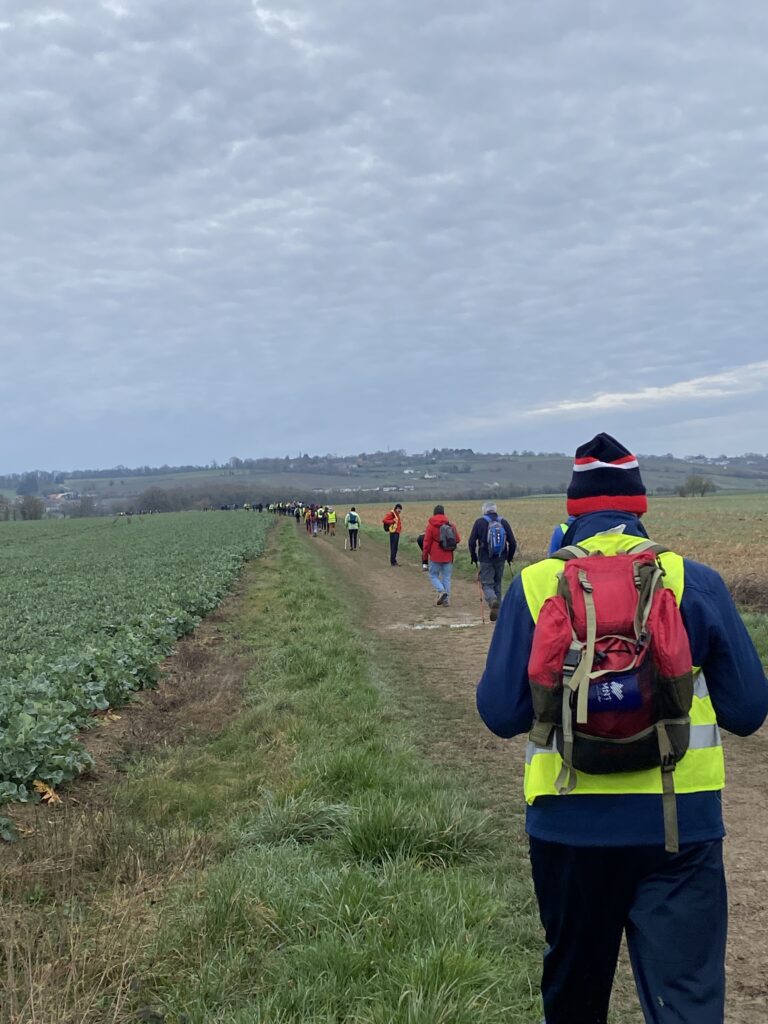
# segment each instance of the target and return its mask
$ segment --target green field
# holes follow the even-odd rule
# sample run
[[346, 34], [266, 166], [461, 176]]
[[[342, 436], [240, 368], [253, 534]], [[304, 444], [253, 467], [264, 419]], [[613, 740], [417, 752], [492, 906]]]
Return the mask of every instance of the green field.
[[193, 629], [200, 618], [213, 609], [239, 574], [246, 559], [255, 557], [263, 548], [267, 522], [258, 518], [222, 513], [183, 513], [134, 519], [0, 524], [0, 602], [4, 610], [0, 623], [0, 800], [26, 799], [33, 779], [56, 784], [71, 778], [91, 763], [76, 735], [93, 713], [123, 702], [131, 691], [155, 684], [159, 662], [170, 650], [177, 637]]

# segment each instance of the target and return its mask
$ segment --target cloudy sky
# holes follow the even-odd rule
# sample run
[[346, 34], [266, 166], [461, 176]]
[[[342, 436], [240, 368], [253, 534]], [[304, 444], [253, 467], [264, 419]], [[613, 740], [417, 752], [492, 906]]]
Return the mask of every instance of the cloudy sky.
[[192, 462], [273, 454], [443, 446], [569, 451], [597, 430], [610, 430], [635, 451], [713, 454], [768, 450], [768, 201], [768, 3], [652, 0], [290, 0], [0, 0], [0, 471]]

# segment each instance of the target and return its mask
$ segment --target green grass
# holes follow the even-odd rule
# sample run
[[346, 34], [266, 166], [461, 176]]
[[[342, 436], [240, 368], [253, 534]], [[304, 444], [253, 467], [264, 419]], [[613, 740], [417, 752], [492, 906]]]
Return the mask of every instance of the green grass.
[[768, 615], [757, 613], [744, 613], [743, 618], [759, 654], [764, 665], [768, 667]]
[[[360, 638], [344, 624], [344, 611], [308, 560], [311, 556], [289, 529], [284, 534], [274, 589], [262, 595], [238, 627], [261, 661], [251, 709], [267, 735], [280, 735], [281, 778], [271, 778], [251, 811], [234, 811], [221, 839], [229, 854], [189, 890], [181, 889], [164, 909], [162, 929], [150, 954], [152, 1003], [172, 1021], [185, 1014], [188, 1021], [337, 1021], [362, 1022], [471, 1021], [535, 1020], [538, 937], [529, 884], [519, 852], [510, 852], [510, 835], [468, 796], [461, 782], [448, 782], [415, 751], [391, 694], [384, 690]], [[266, 632], [262, 613], [268, 607], [271, 626]]]
[[[481, 803], [470, 778], [437, 769], [418, 751], [419, 730], [383, 679], [392, 669], [363, 644], [330, 580], [314, 566], [313, 553], [288, 523], [280, 531], [278, 555], [250, 568], [248, 594], [232, 629], [239, 647], [254, 662], [247, 705], [234, 725], [212, 742], [185, 745], [141, 764], [116, 796], [116, 812], [65, 840], [69, 853], [54, 876], [35, 868], [6, 884], [6, 911], [13, 910], [15, 932], [0, 928], [1, 973], [13, 980], [17, 1019], [28, 987], [47, 991], [49, 1018], [60, 1024], [164, 1019], [165, 1024], [217, 1024], [354, 1022], [358, 1024], [500, 1024], [538, 1021], [539, 932], [526, 859], [516, 824]], [[88, 958], [76, 958], [72, 949], [89, 950]]]

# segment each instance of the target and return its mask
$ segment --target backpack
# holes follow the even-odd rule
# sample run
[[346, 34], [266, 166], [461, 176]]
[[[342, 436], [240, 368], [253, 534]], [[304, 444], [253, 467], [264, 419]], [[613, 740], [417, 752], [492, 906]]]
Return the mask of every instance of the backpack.
[[689, 747], [693, 681], [692, 658], [688, 638], [673, 592], [662, 585], [663, 570], [657, 556], [666, 549], [647, 540], [626, 553], [608, 556], [572, 545], [551, 555], [564, 561], [556, 595], [544, 602], [535, 628], [528, 669], [536, 721], [529, 737], [538, 746], [558, 750], [564, 763], [554, 786], [562, 796], [577, 788], [577, 771], [597, 775], [661, 768], [666, 850], [676, 852], [679, 847], [673, 771]]
[[489, 557], [492, 558], [500, 557], [504, 553], [506, 546], [506, 531], [503, 525], [498, 519], [492, 521], [488, 516], [484, 516], [488, 523], [486, 538], [486, 545]]
[[358, 525], [358, 517], [357, 513], [353, 512], [348, 512], [348, 521], [349, 525]]
[[455, 550], [457, 546], [457, 540], [455, 528], [451, 523], [447, 522], [440, 525], [438, 542], [440, 547], [444, 550], [449, 551]]

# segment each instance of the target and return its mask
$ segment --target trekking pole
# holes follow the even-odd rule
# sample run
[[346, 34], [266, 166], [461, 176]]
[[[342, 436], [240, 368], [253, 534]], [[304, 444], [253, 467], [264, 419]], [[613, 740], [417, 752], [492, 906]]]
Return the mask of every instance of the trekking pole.
[[483, 591], [479, 573], [476, 578], [476, 582], [478, 587], [480, 603], [481, 607], [481, 613], [482, 623], [485, 624], [485, 616], [484, 611], [485, 607]]

